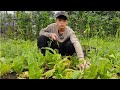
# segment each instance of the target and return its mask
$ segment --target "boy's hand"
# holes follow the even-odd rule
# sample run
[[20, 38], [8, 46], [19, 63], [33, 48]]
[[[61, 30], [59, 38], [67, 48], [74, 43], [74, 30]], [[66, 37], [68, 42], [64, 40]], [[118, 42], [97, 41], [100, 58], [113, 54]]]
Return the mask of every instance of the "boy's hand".
[[58, 36], [54, 33], [52, 33], [51, 36], [52, 39], [56, 41], [57, 39], [58, 41]]
[[82, 71], [84, 69], [88, 69], [90, 66], [90, 62], [86, 61], [84, 58], [80, 58], [80, 63], [79, 67]]

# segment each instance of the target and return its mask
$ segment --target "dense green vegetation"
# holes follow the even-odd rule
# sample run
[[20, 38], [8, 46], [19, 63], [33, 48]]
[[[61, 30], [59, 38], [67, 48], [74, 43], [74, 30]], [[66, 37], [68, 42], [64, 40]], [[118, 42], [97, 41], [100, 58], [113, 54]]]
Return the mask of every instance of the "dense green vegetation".
[[[86, 37], [93, 37], [96, 35], [104, 38], [109, 35], [110, 36], [116, 37], [120, 38], [120, 12], [118, 11], [67, 11], [69, 14], [69, 26], [75, 31], [79, 33], [77, 34]], [[4, 13], [2, 12], [0, 16], [0, 22], [1, 28], [5, 35], [2, 36], [7, 37], [14, 39], [21, 39], [28, 40], [26, 39], [35, 40], [38, 35], [39, 31], [43, 28], [44, 28], [49, 24], [55, 21], [54, 14], [53, 12], [49, 11], [32, 11], [28, 13], [27, 13], [24, 11], [15, 11], [14, 14], [9, 14], [5, 12]], [[8, 23], [6, 26], [5, 23]], [[10, 23], [12, 24], [14, 25], [10, 25]]]
[[[43, 56], [38, 49], [36, 44], [36, 39], [40, 30], [45, 27], [49, 24], [55, 21], [54, 17], [53, 16], [53, 12], [49, 11], [33, 11], [29, 13], [27, 13], [24, 11], [16, 11], [13, 15], [1, 12], [0, 17], [0, 32], [1, 30], [0, 37], [0, 76], [1, 78], [5, 75], [9, 73], [15, 72], [17, 76], [18, 79], [52, 79], [50, 78], [57, 79], [111, 79], [115, 78], [116, 79], [120, 79], [120, 12], [118, 11], [68, 11], [70, 16], [69, 19], [69, 25], [75, 32], [80, 41], [81, 45], [86, 45], [87, 47], [83, 47], [87, 52], [88, 48], [90, 51], [86, 53], [88, 54], [87, 55], [85, 59], [89, 61], [91, 65], [89, 69], [85, 69], [83, 70], [79, 69], [79, 62], [77, 57], [76, 54], [72, 56], [68, 56], [64, 57], [59, 54], [56, 50], [52, 50], [51, 48], [45, 48], [47, 49], [46, 56]], [[11, 26], [9, 22], [13, 22], [15, 25]], [[98, 50], [96, 51], [90, 47], [94, 47]], [[50, 54], [49, 50], [51, 50], [54, 54]], [[3, 25], [8, 22], [7, 26]]]
[[[96, 54], [94, 50], [91, 50], [87, 55], [86, 59], [91, 62], [91, 66], [89, 69], [79, 70], [79, 67], [77, 66], [79, 63], [77, 58], [76, 55], [64, 57], [64, 58], [54, 50], [53, 50], [49, 48], [47, 48], [47, 50], [51, 50], [55, 53], [53, 54], [52, 54], [48, 51], [46, 52], [46, 56], [44, 57], [37, 48], [36, 43], [36, 41], [32, 41], [32, 42], [29, 40], [26, 41], [22, 40], [15, 40], [9, 39], [7, 40], [1, 39], [0, 58], [1, 65], [0, 70], [1, 71], [0, 76], [4, 75], [6, 73], [15, 72], [18, 74], [18, 78], [28, 78], [32, 79], [49, 78], [51, 77], [57, 79], [77, 79], [75, 78], [82, 79], [80, 78], [89, 79], [103, 79], [116, 78], [114, 79], [120, 78], [119, 73], [120, 75], [120, 50], [119, 46], [120, 44], [120, 40], [118, 39], [113, 40], [108, 38], [104, 40], [96, 37], [97, 38], [93, 38], [89, 39], [89, 45], [92, 46], [94, 45], [98, 50], [98, 51]], [[84, 39], [81, 39], [80, 43], [88, 45], [88, 41]], [[28, 73], [26, 77], [22, 77], [25, 75], [20, 75], [26, 70], [27, 74]], [[49, 70], [46, 72], [47, 68]], [[70, 61], [69, 59], [70, 57]]]

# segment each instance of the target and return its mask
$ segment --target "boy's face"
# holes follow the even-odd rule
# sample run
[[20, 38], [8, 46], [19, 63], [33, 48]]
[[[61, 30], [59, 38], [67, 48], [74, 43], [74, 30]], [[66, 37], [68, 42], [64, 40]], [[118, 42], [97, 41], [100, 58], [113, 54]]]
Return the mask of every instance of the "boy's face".
[[57, 18], [56, 21], [56, 23], [60, 30], [61, 29], [65, 29], [65, 27], [66, 27], [68, 23], [67, 20]]

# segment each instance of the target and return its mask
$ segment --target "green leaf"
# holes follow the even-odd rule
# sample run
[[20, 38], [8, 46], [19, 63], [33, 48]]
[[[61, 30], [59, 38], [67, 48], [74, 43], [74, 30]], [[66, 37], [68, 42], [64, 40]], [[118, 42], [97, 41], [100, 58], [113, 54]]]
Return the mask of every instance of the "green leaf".
[[24, 68], [24, 57], [22, 56], [17, 56], [13, 61], [14, 66], [12, 67], [15, 72], [17, 73], [21, 73]]
[[92, 79], [96, 78], [98, 73], [98, 69], [97, 65], [93, 64], [92, 64], [89, 69], [84, 72], [84, 78], [88, 79]]
[[1, 76], [5, 74], [10, 71], [13, 66], [13, 64], [10, 64], [0, 63], [0, 76]]
[[71, 79], [72, 73], [72, 71], [68, 72], [67, 72], [64, 78], [67, 79]]
[[49, 78], [50, 77], [54, 74], [55, 70], [56, 69], [51, 69], [53, 70], [50, 70], [44, 73], [45, 77]]
[[32, 79], [39, 79], [42, 75], [43, 71], [44, 70], [39, 67], [39, 63], [38, 63], [36, 58], [35, 57], [32, 53], [29, 53], [28, 60], [27, 58], [28, 64], [29, 73], [28, 71], [29, 75], [29, 78]]
[[82, 76], [81, 71], [77, 71], [77, 70], [73, 72], [71, 78], [74, 79], [78, 79], [80, 75], [81, 76]]

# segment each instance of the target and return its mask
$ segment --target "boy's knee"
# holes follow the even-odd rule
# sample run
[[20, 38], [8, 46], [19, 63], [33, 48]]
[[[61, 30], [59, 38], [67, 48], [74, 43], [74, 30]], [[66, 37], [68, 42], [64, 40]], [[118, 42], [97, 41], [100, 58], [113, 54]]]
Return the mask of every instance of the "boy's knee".
[[66, 42], [65, 47], [67, 48], [71, 48], [69, 49], [73, 48], [74, 48], [74, 47], [71, 41], [70, 40]]
[[43, 35], [39, 36], [38, 36], [37, 40], [40, 41], [44, 41], [42, 40], [46, 41], [47, 39], [47, 37]]
[[75, 53], [75, 49], [71, 41], [69, 39], [65, 44], [65, 50], [67, 54], [68, 52], [68, 55], [73, 55], [71, 54]]
[[38, 48], [46, 47], [48, 45], [47, 42], [47, 41], [50, 39], [43, 35], [40, 36], [38, 36], [37, 40], [37, 44]]

